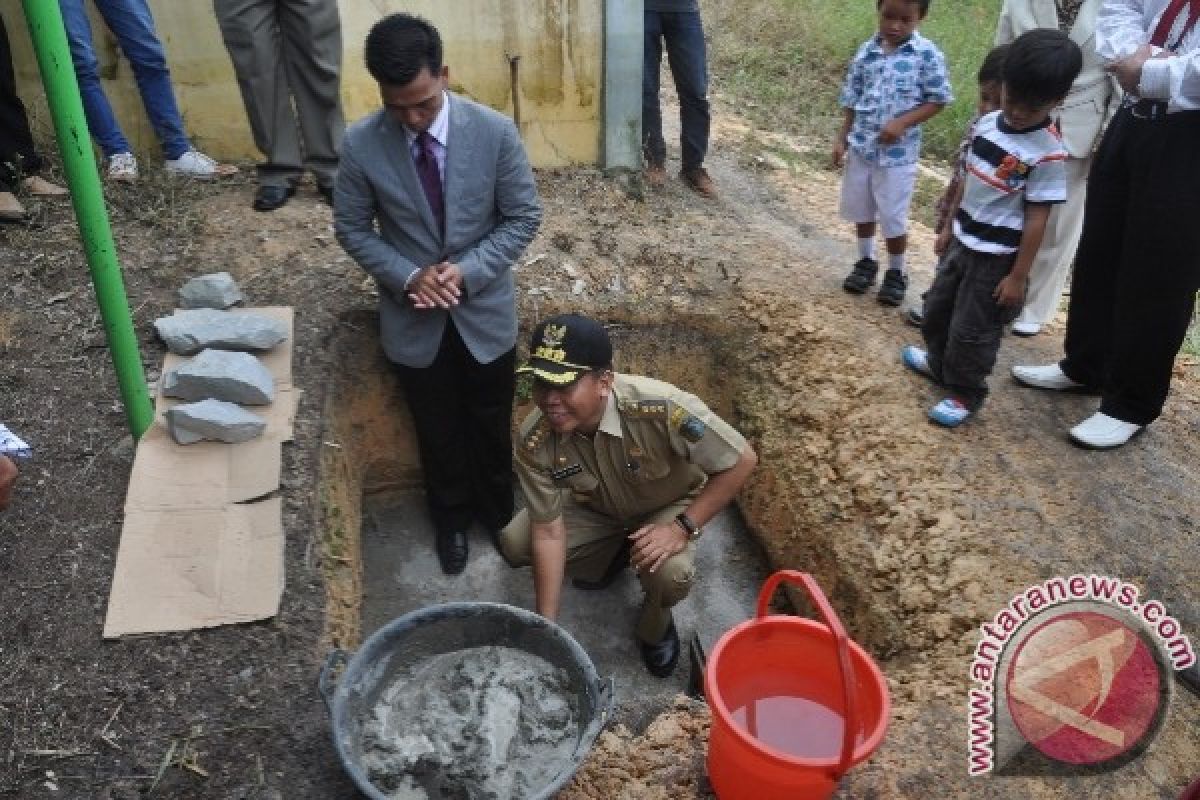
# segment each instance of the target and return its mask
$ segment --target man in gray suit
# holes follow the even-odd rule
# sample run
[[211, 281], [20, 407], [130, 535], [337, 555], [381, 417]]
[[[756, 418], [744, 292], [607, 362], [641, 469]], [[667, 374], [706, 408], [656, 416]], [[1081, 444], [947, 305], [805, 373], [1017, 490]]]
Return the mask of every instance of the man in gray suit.
[[513, 514], [510, 430], [515, 378], [516, 313], [512, 264], [535, 236], [542, 217], [535, 182], [516, 125], [499, 113], [447, 91], [448, 69], [443, 63], [441, 39], [436, 29], [420, 17], [396, 13], [378, 21], [365, 40], [366, 67], [379, 84], [384, 107], [347, 129], [334, 194], [335, 229], [340, 244], [379, 285], [381, 337], [386, 355], [395, 363], [415, 425], [439, 559], [446, 574], [462, 572], [467, 558], [466, 531], [476, 519], [494, 536]]

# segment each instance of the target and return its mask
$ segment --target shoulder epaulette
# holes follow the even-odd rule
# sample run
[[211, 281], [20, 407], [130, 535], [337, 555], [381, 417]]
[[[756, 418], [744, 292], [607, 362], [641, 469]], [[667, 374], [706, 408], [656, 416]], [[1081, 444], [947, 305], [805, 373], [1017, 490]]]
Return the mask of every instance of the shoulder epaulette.
[[536, 423], [524, 434], [523, 441], [524, 449], [531, 453], [536, 451], [541, 445], [551, 430], [548, 420], [544, 416], [540, 416]]
[[619, 409], [622, 413], [632, 417], [649, 418], [667, 416], [668, 406], [666, 399], [651, 399], [649, 400], [630, 400], [622, 401], [619, 405]]

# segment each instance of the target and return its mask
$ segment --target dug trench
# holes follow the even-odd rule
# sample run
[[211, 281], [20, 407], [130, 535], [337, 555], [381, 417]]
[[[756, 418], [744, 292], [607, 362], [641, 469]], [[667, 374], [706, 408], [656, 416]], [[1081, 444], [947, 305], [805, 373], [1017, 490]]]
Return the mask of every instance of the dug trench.
[[[767, 569], [786, 567], [814, 573], [848, 629], [884, 668], [894, 704], [889, 735], [875, 759], [851, 773], [841, 789], [844, 797], [924, 797], [933, 783], [948, 797], [978, 796], [965, 765], [967, 676], [979, 629], [1020, 589], [1054, 575], [1093, 570], [1137, 581], [1185, 619], [1196, 619], [1194, 545], [1190, 537], [1200, 516], [1189, 466], [1196, 442], [1181, 433], [1196, 426], [1195, 380], [1185, 369], [1172, 405], [1146, 450], [1119, 461], [1073, 449], [1060, 436], [1068, 419], [1087, 414], [1088, 397], [1050, 398], [1012, 390], [1002, 377], [1012, 360], [1053, 357], [1054, 342], [1008, 345], [994, 379], [997, 394], [967, 435], [949, 435], [924, 421], [924, 409], [938, 398], [897, 367], [895, 351], [907, 334], [898, 319], [840, 292], [836, 224], [822, 206], [834, 207], [835, 176], [806, 173], [802, 190], [792, 174], [748, 172], [734, 155], [712, 160], [728, 216], [715, 216], [676, 186], [644, 207], [635, 193], [562, 174], [546, 175], [547, 223], [520, 269], [520, 317], [527, 330], [539, 316], [563, 309], [584, 310], [617, 327], [619, 370], [655, 375], [701, 395], [751, 439], [761, 464], [736, 504], [747, 529], [766, 554]], [[339, 376], [327, 404], [321, 456], [324, 539], [329, 545], [327, 643], [352, 648], [362, 637], [364, 496], [379, 501], [419, 485], [412, 440], [367, 313], [343, 319], [335, 360]], [[704, 704], [682, 701], [652, 721], [643, 717], [604, 735], [564, 799], [708, 797], [703, 758], [708, 720]], [[1108, 779], [1127, 796], [1159, 796], [1186, 785], [1200, 756], [1197, 703], [1178, 692], [1166, 725], [1143, 759]], [[1088, 777], [1016, 777], [998, 779], [996, 797], [1075, 797], [1088, 786]], [[1155, 531], [1154, 552], [1127, 546], [1144, 531]], [[570, 286], [582, 273], [589, 291], [575, 298]], [[928, 247], [928, 235], [916, 231], [917, 252]]]

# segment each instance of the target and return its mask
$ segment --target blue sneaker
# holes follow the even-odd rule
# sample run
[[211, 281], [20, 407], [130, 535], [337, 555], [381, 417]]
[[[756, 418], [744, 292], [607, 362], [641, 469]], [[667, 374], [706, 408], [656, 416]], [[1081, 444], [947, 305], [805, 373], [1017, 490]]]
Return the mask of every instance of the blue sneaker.
[[960, 425], [970, 416], [971, 412], [956, 398], [949, 397], [944, 399], [931, 409], [928, 415], [930, 420], [937, 424], [947, 428], [954, 428]]
[[907, 368], [931, 380], [936, 380], [928, 363], [927, 353], [924, 349], [911, 345], [902, 346], [901, 355], [902, 361]]

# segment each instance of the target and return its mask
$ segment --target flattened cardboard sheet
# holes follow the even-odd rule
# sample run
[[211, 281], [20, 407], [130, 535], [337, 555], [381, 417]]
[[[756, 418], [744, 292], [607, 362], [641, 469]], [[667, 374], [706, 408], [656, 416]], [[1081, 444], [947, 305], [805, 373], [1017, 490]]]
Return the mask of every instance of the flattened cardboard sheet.
[[[241, 308], [234, 313], [257, 313], [287, 322], [289, 339], [259, 357], [276, 380], [276, 398], [269, 407], [243, 406], [269, 421], [263, 436], [240, 444], [204, 442], [183, 446], [172, 441], [161, 416], [166, 409], [183, 401], [156, 396], [156, 421], [138, 444], [125, 503], [125, 517], [103, 635], [108, 638], [131, 634], [188, 630], [263, 619], [277, 614], [284, 585], [283, 553], [284, 547], [280, 497], [267, 497], [279, 488], [281, 475], [281, 442], [291, 440], [299, 393], [292, 383], [294, 315], [292, 307]], [[180, 365], [186, 358], [167, 354], [162, 372]]]
[[262, 619], [274, 616], [278, 611], [284, 584], [284, 542], [281, 519], [281, 498], [273, 497], [259, 502], [227, 505], [213, 509], [135, 509], [127, 511], [103, 635], [106, 639], [131, 634], [187, 630]]

